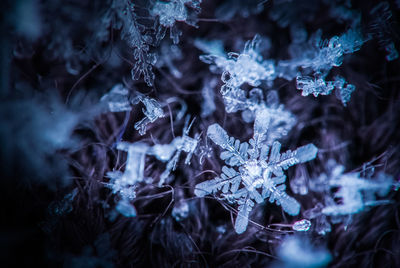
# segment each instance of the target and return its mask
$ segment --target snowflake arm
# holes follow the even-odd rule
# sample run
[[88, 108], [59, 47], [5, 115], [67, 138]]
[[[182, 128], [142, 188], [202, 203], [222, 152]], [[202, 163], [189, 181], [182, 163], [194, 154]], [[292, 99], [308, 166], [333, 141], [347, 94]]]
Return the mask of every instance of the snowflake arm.
[[227, 132], [218, 124], [214, 124], [208, 127], [207, 136], [216, 144], [220, 146], [223, 150], [221, 153], [220, 158], [225, 161], [228, 165], [232, 166], [236, 166], [245, 163], [247, 159], [247, 155], [248, 143], [242, 143], [238, 140], [228, 136]]
[[209, 194], [216, 194], [220, 189], [224, 193], [228, 193], [228, 191], [235, 193], [238, 189], [240, 185], [241, 180], [241, 176], [237, 171], [232, 168], [228, 168], [227, 166], [223, 166], [221, 175], [213, 180], [205, 181], [199, 184], [197, 184], [194, 192], [196, 196], [203, 197]]
[[138, 23], [135, 12], [135, 5], [128, 0], [115, 0], [112, 6], [120, 20], [120, 23], [122, 23], [121, 38], [127, 41], [128, 45], [133, 48], [133, 54], [135, 61], [134, 66], [131, 71], [132, 79], [135, 80], [139, 79], [142, 74], [148, 87], [153, 85], [155, 76], [152, 70], [152, 66], [156, 63], [156, 57], [154, 53], [150, 53], [150, 49], [152, 37], [146, 33], [141, 33], [144, 26]]

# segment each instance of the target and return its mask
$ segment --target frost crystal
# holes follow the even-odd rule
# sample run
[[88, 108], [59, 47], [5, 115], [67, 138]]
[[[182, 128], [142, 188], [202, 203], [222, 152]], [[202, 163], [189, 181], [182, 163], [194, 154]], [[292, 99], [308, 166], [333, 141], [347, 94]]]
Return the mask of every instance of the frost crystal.
[[297, 89], [302, 90], [302, 95], [305, 96], [312, 94], [316, 97], [320, 94], [323, 95], [329, 95], [334, 88], [332, 82], [330, 82], [326, 83], [324, 79], [320, 77], [321, 78], [315, 78], [307, 76], [298, 76], [296, 79], [296, 85]]
[[296, 85], [297, 89], [302, 90], [302, 95], [305, 96], [312, 94], [316, 97], [320, 94], [323, 95], [329, 95], [333, 89], [336, 89], [336, 94], [345, 107], [350, 100], [351, 95], [355, 89], [354, 85], [350, 84], [344, 85], [348, 82], [341, 76], [336, 76], [333, 81], [326, 81], [322, 74], [318, 73], [316, 78], [308, 76], [298, 76], [296, 79]]
[[128, 153], [126, 165], [125, 170], [123, 173], [120, 171], [115, 171], [107, 172], [107, 176], [110, 178], [110, 182], [106, 185], [111, 188], [114, 194], [118, 194], [121, 198], [116, 207], [117, 211], [124, 215], [128, 217], [132, 217], [136, 215], [136, 211], [134, 207], [130, 204], [130, 200], [133, 200], [136, 196], [136, 192], [137, 184], [146, 180], [147, 180], [144, 176], [145, 157], [147, 152], [149, 148], [146, 144], [139, 142], [131, 144], [124, 142], [120, 142], [116, 145], [118, 150], [126, 151]]
[[179, 37], [181, 33], [177, 28], [175, 24], [178, 20], [179, 21], [185, 22], [193, 26], [195, 26], [193, 19], [190, 20], [187, 7], [191, 7], [196, 13], [200, 12], [200, 6], [201, 0], [172, 0], [168, 2], [162, 1], [158, 1], [153, 5], [152, 13], [154, 16], [158, 16], [160, 25], [164, 27], [159, 27], [156, 38], [160, 40], [164, 38], [167, 28], [171, 29], [170, 30], [170, 37], [176, 45], [179, 41]]
[[158, 118], [161, 118], [165, 116], [160, 104], [154, 99], [142, 95], [138, 95], [138, 100], [143, 103], [144, 107], [145, 106], [142, 110], [145, 116], [143, 119], [136, 123], [135, 122], [134, 128], [139, 131], [139, 135], [144, 135], [146, 132], [147, 124], [155, 122]]
[[269, 91], [268, 93], [266, 102], [264, 102], [262, 90], [258, 88], [254, 88], [249, 92], [250, 98], [244, 98], [244, 91], [240, 89], [230, 92], [234, 92], [238, 93], [242, 91], [243, 95], [239, 97], [231, 96], [228, 94], [224, 96], [225, 105], [227, 112], [235, 112], [239, 110], [243, 110], [242, 115], [243, 120], [249, 123], [253, 121], [257, 112], [261, 112], [270, 118], [267, 136], [267, 142], [269, 143], [272, 141], [277, 140], [288, 134], [296, 122], [295, 116], [289, 111], [285, 109], [284, 105], [279, 103], [279, 97], [277, 92], [273, 90]]
[[317, 149], [312, 143], [301, 147], [294, 151], [290, 151], [280, 154], [281, 143], [275, 141], [271, 143], [266, 143], [270, 119], [266, 111], [262, 110], [256, 112], [253, 138], [249, 140], [249, 144], [245, 142], [243, 143], [228, 136], [227, 132], [219, 124], [214, 124], [208, 127], [207, 135], [212, 141], [223, 149], [220, 158], [226, 162], [227, 166], [223, 166], [221, 175], [215, 179], [197, 184], [195, 188], [195, 194], [200, 197], [210, 194], [216, 194], [220, 189], [222, 192], [222, 198], [230, 202], [238, 204], [238, 214], [235, 224], [235, 229], [238, 234], [242, 233], [246, 230], [248, 223], [248, 216], [255, 203], [261, 203], [267, 198], [271, 203], [276, 202], [277, 205], [281, 205], [284, 211], [291, 215], [297, 215], [300, 210], [300, 204], [293, 198], [287, 195], [285, 191], [285, 183], [286, 177], [283, 171], [296, 164], [306, 162], [315, 158], [317, 153]]
[[119, 201], [116, 206], [116, 210], [124, 216], [127, 217], [135, 217], [137, 214], [135, 207], [130, 203], [128, 199], [123, 199]]
[[146, 27], [138, 22], [135, 12], [135, 5], [129, 1], [125, 0], [114, 0], [109, 12], [107, 15], [109, 21], [112, 21], [113, 12], [118, 19], [118, 21], [113, 26], [117, 29], [122, 28], [121, 33], [121, 38], [127, 41], [128, 45], [133, 48], [133, 56], [135, 60], [135, 65], [131, 71], [132, 79], [137, 80], [142, 74], [145, 81], [148, 86], [152, 86], [154, 81], [155, 76], [152, 70], [152, 66], [156, 63], [156, 57], [154, 53], [150, 53], [150, 47], [152, 44], [152, 39], [149, 33], [146, 32]]
[[338, 92], [338, 96], [344, 105], [350, 100], [350, 96], [355, 87], [349, 84], [345, 87], [336, 85], [336, 81], [324, 81], [332, 68], [342, 65], [343, 56], [359, 50], [365, 41], [362, 36], [358, 27], [355, 26], [340, 36], [335, 36], [322, 42], [321, 38], [322, 32], [318, 31], [309, 39], [308, 43], [304, 43], [294, 40], [290, 48], [292, 59], [279, 61], [276, 68], [278, 76], [290, 80], [296, 76], [297, 89], [302, 90], [302, 95], [305, 96], [312, 94], [316, 97], [319, 95], [329, 95], [335, 87]]
[[78, 192], [78, 188], [75, 188], [72, 192], [65, 195], [62, 200], [54, 201], [49, 204], [48, 211], [49, 214], [55, 216], [60, 216], [65, 215], [71, 212], [73, 208], [72, 203]]
[[378, 181], [368, 180], [360, 177], [360, 173], [346, 173], [329, 179], [329, 188], [339, 187], [339, 190], [334, 195], [335, 198], [341, 198], [341, 204], [334, 204], [326, 206], [322, 210], [323, 214], [331, 216], [350, 215], [363, 211], [366, 206], [373, 206], [382, 204], [382, 201], [375, 200], [375, 194], [382, 197], [387, 195], [393, 185], [393, 181], [392, 178], [382, 173], [378, 174]]
[[[221, 40], [209, 40], [197, 39], [194, 41], [194, 45], [205, 53], [211, 55], [224, 58], [225, 57], [225, 53], [223, 43]], [[201, 59], [207, 58], [207, 56], [202, 56]]]
[[187, 117], [183, 131], [183, 136], [174, 138], [172, 142], [169, 144], [158, 145], [160, 144], [155, 145], [149, 150], [148, 154], [155, 156], [159, 160], [163, 162], [168, 162], [165, 170], [160, 176], [159, 186], [161, 186], [169, 176], [171, 172], [175, 170], [178, 161], [182, 151], [187, 153], [185, 160], [185, 164], [189, 165], [192, 157], [198, 145], [200, 139], [200, 135], [196, 134], [194, 138], [188, 136], [191, 126], [193, 122], [189, 125], [189, 117]]
[[259, 53], [259, 48], [261, 41], [260, 35], [255, 35], [251, 41], [247, 41], [243, 50], [240, 54], [232, 52], [228, 54], [227, 58], [217, 54], [202, 56], [199, 58], [206, 63], [216, 65], [216, 67], [222, 71], [221, 80], [225, 83], [221, 88], [221, 93], [224, 95], [230, 91], [235, 90], [245, 83], [255, 87], [260, 85], [262, 80], [267, 80], [272, 81], [275, 77], [275, 71], [274, 64], [270, 61], [264, 61], [262, 57]]

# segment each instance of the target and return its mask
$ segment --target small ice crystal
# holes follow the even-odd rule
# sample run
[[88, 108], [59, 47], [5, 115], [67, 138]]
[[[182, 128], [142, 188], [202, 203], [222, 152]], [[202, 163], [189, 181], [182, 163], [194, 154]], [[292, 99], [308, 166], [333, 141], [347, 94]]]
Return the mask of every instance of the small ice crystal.
[[310, 221], [306, 219], [301, 219], [303, 220], [297, 221], [292, 225], [292, 229], [296, 231], [307, 231], [309, 230], [311, 226], [311, 222]]

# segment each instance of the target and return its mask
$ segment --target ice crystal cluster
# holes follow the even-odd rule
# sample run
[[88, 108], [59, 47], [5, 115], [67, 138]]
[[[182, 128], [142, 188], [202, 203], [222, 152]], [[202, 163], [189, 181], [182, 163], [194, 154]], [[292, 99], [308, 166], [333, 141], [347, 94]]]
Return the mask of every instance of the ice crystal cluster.
[[[399, 19], [400, 1], [302, 0], [111, 0], [97, 1], [23, 0], [17, 1], [5, 0], [0, 47], [0, 154], [5, 204], [15, 206], [2, 214], [21, 217], [18, 221], [9, 220], [2, 231], [4, 243], [10, 246], [36, 240], [40, 229], [48, 236], [41, 246], [22, 246], [35, 254], [44, 248], [51, 265], [35, 264], [29, 259], [18, 267], [34, 266], [109, 267], [181, 267], [294, 267], [357, 266], [400, 267], [398, 220], [400, 166]], [[15, 195], [19, 201], [10, 202]], [[30, 224], [20, 228], [22, 222]]]
[[[346, 55], [357, 52], [370, 39], [362, 34], [358, 12], [347, 11], [350, 16], [341, 15], [343, 20], [351, 20], [351, 27], [343, 33], [326, 39], [322, 38], [323, 33], [320, 29], [308, 36], [306, 29], [300, 24], [293, 24], [290, 30], [292, 41], [288, 48], [289, 58], [268, 58], [271, 42], [269, 38], [256, 34], [252, 39], [245, 42], [240, 53], [232, 52], [226, 53], [222, 40], [195, 39], [194, 46], [206, 54], [200, 56], [200, 60], [209, 65], [211, 73], [220, 74], [220, 82], [215, 78], [205, 78], [202, 87], [201, 119], [210, 118], [217, 109], [214, 89], [222, 83], [219, 89], [226, 113], [232, 114], [240, 111], [244, 122], [253, 124], [253, 136], [247, 143], [231, 137], [219, 124], [210, 122], [202, 145], [199, 132], [193, 138], [188, 135], [194, 121], [189, 124], [190, 115], [186, 116], [181, 136], [175, 137], [168, 143], [136, 143], [119, 142], [116, 149], [128, 152], [125, 172], [113, 171], [108, 173], [110, 181], [107, 185], [121, 197], [116, 209], [126, 216], [136, 216], [136, 211], [131, 203], [136, 198], [136, 189], [143, 182], [149, 183], [158, 180], [157, 186], [161, 187], [174, 179], [171, 172], [175, 171], [182, 152], [187, 153], [184, 165], [190, 165], [194, 154], [199, 155], [199, 163], [203, 165], [205, 157], [210, 158], [215, 148], [206, 144], [208, 139], [221, 148], [220, 159], [226, 163], [221, 169], [221, 174], [213, 179], [204, 181], [194, 186], [194, 194], [199, 197], [211, 196], [237, 206], [237, 215], [234, 226], [238, 235], [246, 231], [250, 214], [256, 204], [262, 204], [266, 200], [282, 207], [283, 211], [292, 216], [300, 215], [301, 204], [285, 192], [287, 177], [284, 172], [289, 167], [316, 159], [318, 149], [314, 144], [309, 144], [281, 153], [281, 139], [286, 137], [297, 123], [296, 116], [279, 101], [279, 93], [272, 87], [277, 79], [293, 80], [303, 96], [329, 95], [335, 90], [336, 96], [346, 108], [356, 88], [340, 75], [330, 76], [331, 70], [342, 65]], [[159, 53], [150, 52], [152, 46], [156, 47], [163, 39], [168, 29], [174, 44], [178, 44], [181, 33], [176, 25], [179, 21], [197, 27], [195, 14], [199, 13], [201, 1], [173, 0], [169, 1], [153, 1], [147, 5], [136, 5], [127, 1], [114, 1], [110, 11], [125, 15], [119, 17], [122, 36], [134, 50], [135, 65], [132, 71], [132, 77], [136, 81], [142, 73], [148, 86], [152, 86], [155, 78], [151, 66], [167, 67], [174, 78], [181, 79], [183, 74], [172, 61], [182, 59], [182, 52], [177, 45], [161, 45]], [[335, 218], [334, 222], [338, 222], [338, 217], [362, 212], [365, 207], [386, 203], [375, 199], [373, 195], [386, 196], [393, 185], [393, 179], [381, 173], [379, 182], [371, 182], [354, 173], [343, 174], [343, 167], [339, 165], [328, 175], [310, 181], [309, 189], [304, 183], [302, 193], [307, 194], [310, 190], [325, 194], [325, 201], [304, 212], [311, 219], [318, 218], [317, 232], [321, 234], [331, 231], [328, 218]], [[148, 124], [166, 116], [163, 108], [174, 102], [174, 96], [162, 103], [141, 93], [136, 89], [130, 89], [118, 83], [100, 100], [108, 112], [133, 112], [141, 102], [144, 117], [133, 125], [141, 136], [145, 135]], [[221, 6], [219, 12], [232, 6], [231, 10], [226, 15], [218, 15], [223, 19], [230, 19], [234, 11], [246, 17], [252, 12], [256, 14], [262, 10], [262, 4], [245, 11], [253, 5], [243, 6], [237, 2]], [[164, 171], [156, 178], [144, 178], [146, 157], [153, 157], [166, 165]], [[147, 10], [148, 18], [154, 21], [154, 26], [144, 25], [135, 12], [135, 8]], [[293, 224], [293, 231], [309, 231], [311, 224], [310, 220], [304, 219]], [[186, 103], [181, 101], [182, 109], [175, 118], [178, 122], [186, 112]], [[378, 6], [370, 12], [387, 12], [387, 6]], [[176, 206], [173, 213], [177, 219], [187, 218], [179, 216]], [[292, 188], [300, 178], [294, 178], [290, 184]], [[385, 49], [391, 49], [393, 43], [387, 43]], [[338, 9], [332, 8], [332, 13], [337, 15]], [[364, 192], [369, 194], [367, 198], [362, 197]], [[235, 11], [234, 6], [244, 8]], [[331, 197], [332, 189], [338, 189]], [[187, 207], [186, 203], [182, 202], [181, 207]], [[396, 54], [392, 48], [390, 55]]]

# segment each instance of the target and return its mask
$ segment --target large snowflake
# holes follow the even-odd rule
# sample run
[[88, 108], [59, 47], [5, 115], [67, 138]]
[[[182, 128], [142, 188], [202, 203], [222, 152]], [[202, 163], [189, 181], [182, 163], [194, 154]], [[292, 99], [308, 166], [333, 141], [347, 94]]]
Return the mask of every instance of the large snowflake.
[[283, 171], [296, 164], [305, 162], [314, 159], [317, 153], [317, 149], [312, 143], [301, 147], [294, 151], [289, 150], [282, 154], [280, 152], [281, 145], [278, 141], [266, 142], [270, 119], [268, 111], [261, 109], [256, 112], [253, 138], [246, 142], [242, 143], [238, 140], [228, 136], [227, 132], [218, 124], [213, 124], [208, 127], [207, 135], [212, 141], [223, 149], [220, 158], [225, 161], [226, 165], [222, 169], [222, 174], [218, 177], [212, 180], [206, 181], [196, 185], [195, 192], [197, 196], [202, 197], [208, 194], [215, 194], [221, 190], [222, 191], [221, 198], [229, 202], [238, 204], [238, 215], [235, 222], [235, 229], [238, 234], [242, 233], [247, 229], [249, 213], [256, 203], [261, 203], [267, 198], [271, 203], [275, 202], [277, 205], [281, 205], [284, 211], [291, 215], [297, 215], [300, 210], [300, 204], [293, 198], [287, 195], [285, 191], [285, 184], [286, 176]]

